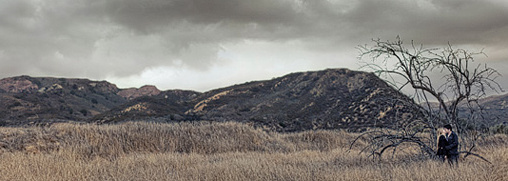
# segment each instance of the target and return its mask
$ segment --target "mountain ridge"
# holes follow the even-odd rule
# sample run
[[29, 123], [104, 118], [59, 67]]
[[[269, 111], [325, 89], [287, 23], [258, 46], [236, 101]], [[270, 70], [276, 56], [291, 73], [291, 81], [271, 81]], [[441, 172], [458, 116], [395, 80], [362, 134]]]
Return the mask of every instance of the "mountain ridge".
[[328, 69], [319, 71], [297, 72], [267, 80], [252, 81], [202, 92], [187, 90], [160, 90], [154, 86], [148, 85], [137, 88], [122, 89], [106, 81], [96, 81], [85, 79], [75, 79], [20, 76], [0, 79], [0, 125], [22, 125], [36, 123], [48, 123], [62, 121], [70, 121], [89, 122], [101, 124], [117, 123], [125, 121], [158, 121], [171, 122], [199, 120], [218, 121], [233, 121], [251, 124], [268, 129], [285, 132], [319, 129], [340, 129], [359, 130], [371, 127], [394, 127], [412, 124], [423, 119], [412, 100], [390, 86], [384, 81], [372, 73], [342, 69]]
[[[329, 129], [344, 128], [356, 130], [366, 127], [383, 127], [391, 125], [406, 124], [418, 119], [422, 115], [416, 109], [403, 102], [412, 102], [409, 98], [397, 91], [373, 74], [345, 69], [327, 69], [320, 71], [298, 72], [269, 80], [253, 81], [212, 90], [202, 93], [194, 94], [194, 98], [185, 101], [186, 112], [167, 112], [171, 118], [166, 118], [172, 121], [180, 121], [176, 118], [218, 121], [234, 121], [247, 123], [273, 130], [282, 131], [298, 131], [312, 129]], [[132, 118], [136, 115], [148, 114], [142, 112], [151, 102], [146, 100], [136, 99], [131, 104], [125, 105], [121, 111], [109, 111], [94, 118], [98, 122], [105, 123], [122, 121], [124, 117]], [[390, 121], [395, 117], [399, 121]]]

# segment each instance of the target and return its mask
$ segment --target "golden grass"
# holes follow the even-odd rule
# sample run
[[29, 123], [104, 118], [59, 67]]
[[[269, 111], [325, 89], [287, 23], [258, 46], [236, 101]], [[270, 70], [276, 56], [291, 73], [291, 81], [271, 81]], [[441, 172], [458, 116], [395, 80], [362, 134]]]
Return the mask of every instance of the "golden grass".
[[461, 159], [459, 168], [453, 168], [438, 161], [430, 160], [412, 160], [403, 152], [396, 154], [393, 160], [386, 158], [381, 161], [373, 161], [358, 153], [363, 143], [348, 151], [350, 141], [358, 134], [341, 131], [310, 131], [284, 134], [260, 130], [244, 124], [228, 122], [224, 123], [183, 123], [167, 124], [138, 122], [113, 125], [70, 124], [66, 123], [53, 125], [49, 127], [0, 128], [0, 180], [508, 180], [508, 150], [506, 142], [507, 135], [491, 136], [482, 141], [482, 145], [477, 151], [494, 163], [491, 165], [472, 157]]

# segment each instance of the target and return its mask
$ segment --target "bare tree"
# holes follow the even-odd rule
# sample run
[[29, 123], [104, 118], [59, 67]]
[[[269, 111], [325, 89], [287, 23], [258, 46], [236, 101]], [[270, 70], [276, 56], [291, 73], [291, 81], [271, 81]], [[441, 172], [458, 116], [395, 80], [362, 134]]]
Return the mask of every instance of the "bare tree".
[[[401, 127], [394, 130], [377, 130], [364, 133], [359, 137], [370, 137], [371, 143], [363, 150], [369, 152], [373, 156], [381, 156], [388, 150], [396, 151], [398, 146], [405, 144], [414, 144], [419, 146], [424, 156], [433, 157], [437, 134], [435, 129], [446, 123], [454, 125], [458, 133], [468, 134], [467, 138], [462, 136], [461, 150], [468, 150], [462, 152], [466, 156], [473, 155], [483, 159], [481, 156], [472, 152], [475, 147], [475, 143], [479, 136], [478, 132], [482, 109], [477, 100], [486, 96], [486, 92], [490, 90], [499, 91], [502, 87], [494, 80], [500, 75], [495, 69], [488, 67], [484, 64], [474, 64], [474, 57], [478, 55], [486, 55], [482, 52], [470, 52], [464, 49], [454, 49], [450, 44], [443, 48], [424, 48], [422, 44], [417, 46], [413, 41], [407, 46], [398, 36], [395, 41], [389, 41], [373, 40], [374, 45], [370, 46], [366, 45], [358, 47], [361, 52], [360, 58], [369, 57], [371, 61], [365, 62], [365, 67], [370, 68], [399, 91], [408, 89], [414, 91], [410, 96], [424, 115], [424, 119], [412, 124], [414, 127]], [[459, 116], [459, 108], [468, 108], [468, 116]]]

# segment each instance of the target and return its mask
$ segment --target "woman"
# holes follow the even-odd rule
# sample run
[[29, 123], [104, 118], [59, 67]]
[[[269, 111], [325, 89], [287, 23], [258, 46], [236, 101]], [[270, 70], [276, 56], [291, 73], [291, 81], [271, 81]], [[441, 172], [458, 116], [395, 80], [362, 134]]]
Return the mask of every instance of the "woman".
[[440, 131], [440, 135], [438, 139], [438, 147], [436, 155], [444, 162], [446, 158], [447, 153], [446, 152], [445, 148], [444, 148], [447, 144], [447, 142], [445, 134], [446, 134], [444, 129], [441, 128], [439, 131]]

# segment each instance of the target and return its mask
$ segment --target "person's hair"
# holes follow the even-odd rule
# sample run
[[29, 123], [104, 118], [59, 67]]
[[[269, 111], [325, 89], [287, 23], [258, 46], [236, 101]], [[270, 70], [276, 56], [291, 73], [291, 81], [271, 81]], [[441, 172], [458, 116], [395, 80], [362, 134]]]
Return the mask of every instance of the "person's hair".
[[440, 128], [437, 130], [440, 132], [438, 133], [442, 135], [446, 133], [444, 131], [445, 129], [444, 128]]
[[451, 131], [452, 130], [452, 126], [449, 124], [445, 125], [443, 127], [450, 130]]

